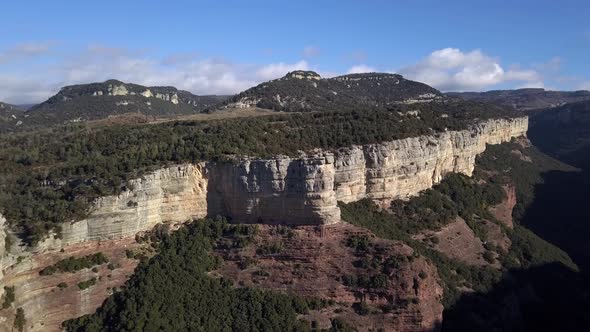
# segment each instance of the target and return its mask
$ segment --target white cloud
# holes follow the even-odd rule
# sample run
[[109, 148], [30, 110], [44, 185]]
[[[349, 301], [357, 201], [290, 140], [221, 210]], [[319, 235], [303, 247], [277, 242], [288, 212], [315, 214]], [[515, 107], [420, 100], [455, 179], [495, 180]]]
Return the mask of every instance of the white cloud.
[[43, 42], [31, 42], [18, 44], [12, 47], [0, 52], [0, 64], [14, 61], [23, 60], [23, 58], [27, 58], [36, 56], [44, 54], [50, 51], [51, 46], [56, 43], [49, 41], [45, 41]]
[[515, 82], [524, 85], [542, 85], [542, 77], [537, 71], [530, 69], [523, 70], [517, 67], [506, 70], [501, 66], [498, 60], [485, 54], [480, 50], [465, 52], [455, 48], [447, 48], [435, 51], [418, 63], [399, 69], [400, 73], [411, 79], [424, 82], [444, 91], [462, 91], [486, 89], [498, 84], [508, 82]]
[[269, 80], [278, 78], [284, 76], [288, 72], [296, 70], [309, 70], [309, 65], [306, 60], [302, 60], [298, 62], [293, 64], [283, 63], [283, 62], [266, 65], [260, 68], [256, 72], [256, 77], [265, 80]]
[[370, 66], [364, 64], [360, 64], [358, 65], [352, 66], [347, 72], [347, 74], [360, 73], [364, 73], [374, 72], [378, 71], [374, 68]]
[[92, 45], [76, 55], [60, 59], [53, 64], [34, 67], [24, 66], [6, 66], [12, 73], [8, 74], [9, 70], [3, 71], [0, 63], [0, 100], [12, 103], [21, 103], [40, 102], [54, 94], [63, 86], [68, 85], [102, 81], [113, 79], [145, 85], [169, 85], [198, 94], [234, 94], [264, 81], [281, 77], [291, 70], [310, 70], [310, 66], [304, 59], [294, 63], [281, 62], [263, 65], [240, 64], [221, 58], [199, 58], [196, 53], [178, 54], [160, 58], [150, 57], [146, 52], [107, 47], [98, 45]]
[[318, 47], [311, 45], [304, 47], [303, 51], [303, 55], [305, 58], [309, 58], [318, 56], [320, 54], [320, 50]]
[[578, 90], [586, 90], [590, 91], [590, 81], [584, 81], [586, 82], [582, 82], [578, 87]]
[[3, 101], [15, 104], [27, 103], [44, 100], [49, 96], [53, 94], [58, 90], [60, 86], [54, 82], [42, 82], [37, 79], [28, 79], [18, 75], [0, 74], [0, 101]]

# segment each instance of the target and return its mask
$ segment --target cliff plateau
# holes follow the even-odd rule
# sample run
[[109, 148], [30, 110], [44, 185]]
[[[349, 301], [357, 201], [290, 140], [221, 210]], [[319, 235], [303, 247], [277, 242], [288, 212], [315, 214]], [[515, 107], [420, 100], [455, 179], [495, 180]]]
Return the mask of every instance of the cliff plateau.
[[365, 198], [384, 201], [413, 196], [439, 182], [447, 173], [458, 172], [471, 176], [475, 163], [475, 157], [486, 149], [486, 144], [498, 144], [526, 134], [528, 127], [528, 117], [510, 119], [494, 119], [478, 123], [468, 130], [443, 132], [436, 135], [423, 136], [330, 151], [317, 150], [299, 157], [277, 156], [268, 159], [237, 157], [230, 160], [195, 164], [184, 164], [163, 168], [132, 182], [132, 188], [117, 196], [104, 197], [98, 200], [87, 219], [63, 224], [61, 239], [51, 238], [41, 243], [39, 248], [53, 248], [86, 241], [127, 237], [149, 229], [160, 222], [179, 222], [208, 215], [224, 215], [235, 222], [304, 225], [320, 225], [333, 224], [341, 221], [337, 201], [351, 202]]

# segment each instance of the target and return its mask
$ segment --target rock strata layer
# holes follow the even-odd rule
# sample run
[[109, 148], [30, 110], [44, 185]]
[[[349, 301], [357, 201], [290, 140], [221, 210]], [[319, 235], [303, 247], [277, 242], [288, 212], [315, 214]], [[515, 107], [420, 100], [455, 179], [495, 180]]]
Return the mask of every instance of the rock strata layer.
[[159, 223], [182, 222], [192, 218], [201, 218], [207, 216], [207, 179], [204, 175], [205, 170], [203, 164], [185, 164], [177, 166], [162, 168], [141, 178], [130, 181], [131, 190], [124, 191], [121, 195], [101, 197], [95, 204], [92, 213], [85, 220], [62, 224], [61, 239], [49, 239], [38, 245], [39, 249], [52, 248], [86, 241], [111, 239], [127, 237], [152, 228]]

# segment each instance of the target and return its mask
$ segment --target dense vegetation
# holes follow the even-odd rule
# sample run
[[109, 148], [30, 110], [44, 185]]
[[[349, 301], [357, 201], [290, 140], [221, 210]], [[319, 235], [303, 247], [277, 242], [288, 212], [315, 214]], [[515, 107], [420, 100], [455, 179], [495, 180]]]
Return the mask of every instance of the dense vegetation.
[[262, 290], [245, 288], [234, 288], [228, 280], [208, 277], [207, 272], [219, 266], [220, 258], [208, 253], [223, 234], [236, 234], [235, 230], [223, 220], [213, 220], [207, 219], [193, 222], [170, 235], [163, 235], [157, 247], [157, 255], [148, 260], [143, 260], [123, 289], [106, 300], [96, 313], [65, 322], [64, 327], [69, 331], [261, 331], [294, 331], [309, 330], [308, 323], [297, 319], [297, 313], [306, 313], [309, 308], [318, 308], [322, 306], [321, 301], [299, 298]]
[[81, 257], [69, 257], [65, 259], [61, 260], [54, 264], [47, 267], [40, 271], [40, 275], [51, 275], [55, 273], [70, 272], [75, 272], [85, 268], [91, 268], [95, 266], [103, 264], [108, 263], [108, 258], [101, 252]]
[[0, 102], [0, 133], [6, 132], [10, 132], [15, 130], [18, 128], [17, 124], [24, 119], [24, 110], [16, 106], [6, 103]]
[[5, 309], [11, 306], [13, 302], [14, 302], [16, 298], [15, 293], [15, 287], [4, 286], [4, 293], [2, 297], [3, 302], [2, 303], [2, 308]]
[[[153, 125], [115, 126], [96, 128], [74, 125], [47, 130], [3, 136], [0, 142], [0, 211], [13, 226], [17, 227], [24, 238], [33, 243], [40, 240], [49, 230], [56, 229], [60, 222], [81, 219], [87, 215], [91, 202], [99, 196], [115, 194], [128, 189], [128, 180], [149, 170], [169, 163], [190, 162], [220, 158], [229, 155], [266, 156], [280, 154], [297, 155], [298, 151], [316, 148], [334, 149], [355, 144], [367, 144], [426, 134], [467, 128], [474, 120], [511, 115], [508, 111], [501, 109], [490, 110], [485, 105], [467, 104], [444, 104], [433, 103], [408, 106], [401, 105], [389, 110], [327, 112], [283, 115], [241, 119], [209, 121], [183, 121]], [[419, 116], [408, 114], [413, 110], [419, 110]]]

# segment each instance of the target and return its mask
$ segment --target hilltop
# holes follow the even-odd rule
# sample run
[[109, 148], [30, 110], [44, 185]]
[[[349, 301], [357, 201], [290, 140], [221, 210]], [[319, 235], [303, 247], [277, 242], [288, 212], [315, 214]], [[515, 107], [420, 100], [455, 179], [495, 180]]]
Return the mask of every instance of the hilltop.
[[425, 84], [405, 79], [400, 75], [395, 74], [379, 73], [350, 74], [331, 78], [323, 78], [318, 74], [312, 71], [293, 71], [281, 78], [260, 84], [241, 93], [231, 98], [223, 104], [222, 108], [235, 108], [256, 107], [290, 112], [305, 111], [348, 110], [354, 109], [383, 108], [397, 104], [407, 104], [440, 100], [443, 96], [441, 92]]
[[223, 100], [224, 96], [200, 96], [169, 86], [160, 86], [148, 87], [136, 84], [126, 83], [116, 80], [108, 80], [101, 83], [94, 83], [66, 86], [60, 89], [58, 93], [42, 103], [34, 106], [26, 112], [26, 119], [23, 119], [23, 126], [31, 127], [104, 119], [110, 117], [130, 113], [138, 113], [142, 115], [153, 117], [171, 117], [199, 113]]
[[528, 89], [505, 90], [496, 90], [485, 92], [449, 92], [447, 95], [473, 101], [487, 102], [511, 106], [518, 110], [524, 111], [556, 107], [569, 103], [586, 100], [590, 100], [590, 91], [583, 90], [577, 91], [551, 91], [540, 88], [526, 88]]

